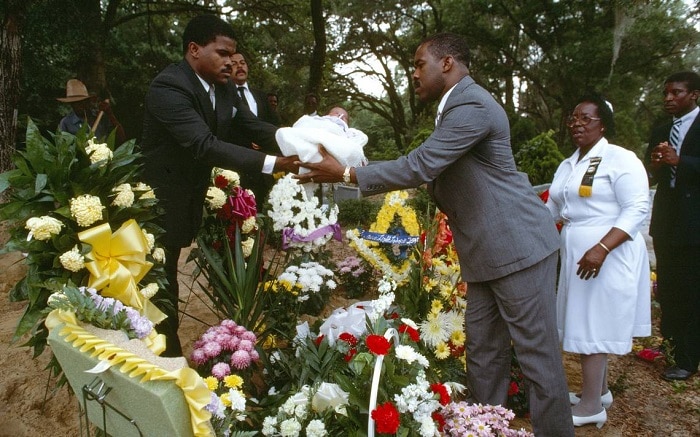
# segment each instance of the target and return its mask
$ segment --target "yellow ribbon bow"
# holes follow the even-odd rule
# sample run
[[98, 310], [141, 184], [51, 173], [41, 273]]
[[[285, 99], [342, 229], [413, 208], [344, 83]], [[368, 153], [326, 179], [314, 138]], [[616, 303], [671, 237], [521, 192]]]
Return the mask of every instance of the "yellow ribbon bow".
[[135, 220], [131, 219], [124, 223], [116, 232], [112, 233], [110, 225], [106, 223], [86, 230], [77, 234], [80, 240], [91, 245], [93, 250], [87, 256], [92, 261], [85, 263], [90, 275], [88, 286], [97, 290], [105, 297], [112, 297], [127, 305], [137, 309], [154, 323], [161, 321], [167, 317], [139, 292], [138, 283], [151, 268], [153, 264], [147, 261], [148, 243], [140, 227]]

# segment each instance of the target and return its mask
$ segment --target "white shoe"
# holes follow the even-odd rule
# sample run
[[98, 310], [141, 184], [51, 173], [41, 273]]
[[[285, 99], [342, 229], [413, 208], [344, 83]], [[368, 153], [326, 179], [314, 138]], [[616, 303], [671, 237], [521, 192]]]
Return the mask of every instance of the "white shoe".
[[607, 413], [604, 408], [601, 412], [591, 416], [572, 416], [574, 426], [580, 426], [588, 424], [596, 424], [596, 426], [599, 430], [604, 425], [607, 419]]
[[[601, 396], [601, 402], [603, 407], [607, 409], [611, 406], [613, 402], [613, 398], [612, 393], [608, 390], [605, 394]], [[575, 393], [569, 392], [570, 405], [577, 405], [580, 401], [580, 397]]]

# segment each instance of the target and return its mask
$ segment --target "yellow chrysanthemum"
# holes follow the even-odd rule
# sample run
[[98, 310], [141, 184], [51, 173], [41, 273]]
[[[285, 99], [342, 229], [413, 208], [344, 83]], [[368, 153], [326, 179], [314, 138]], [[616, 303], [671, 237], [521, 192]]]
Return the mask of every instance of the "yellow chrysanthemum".
[[205, 378], [204, 377], [204, 381], [210, 391], [214, 391], [218, 388], [219, 382], [214, 376], [209, 376]]
[[466, 336], [464, 332], [462, 331], [453, 331], [450, 337], [451, 342], [456, 346], [459, 347], [463, 346], [466, 340]]
[[224, 384], [227, 388], [236, 389], [240, 388], [243, 384], [244, 380], [239, 376], [234, 374], [232, 375], [228, 375], [223, 379]]
[[231, 402], [229, 393], [225, 393], [220, 396], [220, 399], [222, 403], [225, 407], [229, 407], [231, 406]]
[[438, 359], [442, 360], [448, 358], [450, 355], [450, 350], [449, 346], [445, 343], [441, 342], [436, 345], [435, 349], [434, 354]]

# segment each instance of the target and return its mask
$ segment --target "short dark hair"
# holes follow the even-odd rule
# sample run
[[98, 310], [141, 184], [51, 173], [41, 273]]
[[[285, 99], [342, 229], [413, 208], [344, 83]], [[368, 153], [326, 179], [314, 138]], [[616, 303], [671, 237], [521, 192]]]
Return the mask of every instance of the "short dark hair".
[[462, 36], [452, 33], [445, 32], [436, 34], [425, 39], [421, 43], [421, 45], [426, 44], [430, 54], [439, 59], [449, 55], [469, 69], [471, 57], [469, 48], [467, 42]]
[[200, 46], [204, 46], [215, 40], [217, 36], [224, 36], [235, 40], [236, 38], [234, 31], [231, 25], [219, 17], [209, 14], [204, 14], [196, 17], [189, 21], [183, 34], [183, 54], [186, 53], [190, 42], [193, 42]]
[[601, 119], [601, 124], [606, 128], [606, 138], [613, 138], [616, 133], [612, 107], [605, 98], [598, 92], [593, 91], [585, 94], [578, 99], [576, 105], [586, 102], [594, 104], [597, 108], [598, 114]]
[[692, 71], [682, 71], [671, 74], [663, 83], [680, 82], [686, 83], [689, 91], [700, 90], [700, 75]]

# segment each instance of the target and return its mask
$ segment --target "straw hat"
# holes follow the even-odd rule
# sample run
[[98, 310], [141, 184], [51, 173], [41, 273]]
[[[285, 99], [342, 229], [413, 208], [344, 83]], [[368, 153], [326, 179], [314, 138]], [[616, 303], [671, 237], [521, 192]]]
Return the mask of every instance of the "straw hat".
[[68, 103], [81, 101], [90, 98], [86, 87], [80, 80], [76, 79], [69, 79], [66, 84], [66, 98], [57, 98], [57, 100], [63, 102]]

